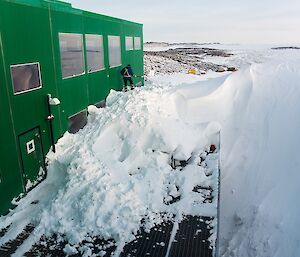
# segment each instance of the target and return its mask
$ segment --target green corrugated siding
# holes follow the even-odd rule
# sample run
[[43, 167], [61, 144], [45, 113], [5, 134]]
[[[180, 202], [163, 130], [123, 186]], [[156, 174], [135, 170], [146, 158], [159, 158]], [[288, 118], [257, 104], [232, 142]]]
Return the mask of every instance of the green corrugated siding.
[[[22, 179], [20, 171], [21, 164], [20, 163], [16, 141], [16, 137], [14, 133], [14, 129], [12, 120], [12, 116], [8, 94], [5, 86], [7, 78], [7, 74], [5, 74], [3, 60], [2, 37], [0, 32], [0, 98], [0, 108], [1, 112], [0, 119], [0, 155], [1, 153], [0, 168], [0, 214], [5, 212], [11, 207], [10, 200], [23, 191], [22, 184]], [[2, 19], [0, 15], [0, 25]], [[1, 9], [1, 3], [0, 6]]]
[[[39, 128], [45, 153], [49, 150], [51, 143], [49, 124], [46, 118], [48, 114], [46, 102], [47, 93], [60, 99], [61, 105], [52, 107], [52, 111], [55, 116], [54, 125], [55, 140], [56, 140], [68, 129], [68, 118], [74, 114], [84, 109], [90, 104], [96, 104], [105, 99], [111, 88], [118, 90], [122, 88], [122, 80], [120, 74], [120, 69], [129, 62], [133, 66], [135, 74], [143, 75], [143, 50], [125, 51], [125, 36], [138, 36], [142, 38], [142, 25], [124, 20], [96, 14], [72, 8], [70, 4], [58, 1], [21, 0], [15, 1], [0, 0], [0, 32], [2, 36], [2, 46], [0, 54], [0, 103], [2, 113], [0, 117], [1, 142], [0, 147], [0, 174], [1, 178], [0, 187], [0, 214], [8, 210], [11, 199], [23, 191], [24, 183], [22, 178], [23, 168], [19, 139], [25, 132]], [[62, 78], [58, 32], [86, 34], [96, 34], [103, 35], [105, 69], [100, 71], [66, 79]], [[27, 63], [36, 62], [40, 63], [43, 88], [14, 96], [10, 72], [10, 65]], [[109, 68], [107, 35], [117, 35], [121, 37], [122, 57], [122, 66]], [[142, 81], [142, 78], [136, 78], [135, 82]]]

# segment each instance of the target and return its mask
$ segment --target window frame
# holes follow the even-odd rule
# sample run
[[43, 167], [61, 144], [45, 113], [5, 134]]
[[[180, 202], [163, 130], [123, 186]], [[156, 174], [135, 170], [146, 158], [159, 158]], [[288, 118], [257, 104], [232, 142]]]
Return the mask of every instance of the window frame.
[[[104, 45], [104, 36], [103, 34], [99, 35], [101, 34], [85, 34], [85, 45], [86, 61], [87, 73], [89, 74], [94, 73], [100, 71], [102, 71], [106, 69], [105, 62], [105, 54], [104, 50], [105, 52]], [[87, 46], [86, 41], [87, 43], [87, 37], [88, 35], [97, 36], [101, 37], [102, 43], [102, 50], [103, 54], [102, 56], [103, 64], [103, 68], [97, 69], [98, 70], [89, 71], [88, 63]]]
[[[85, 65], [86, 67], [85, 58], [84, 40], [84, 34], [79, 33], [65, 32], [58, 32], [58, 38], [60, 58], [60, 66], [61, 70], [62, 80], [73, 78], [84, 75], [86, 74], [86, 70]], [[60, 40], [59, 36], [60, 34], [75, 35], [79, 35], [81, 36], [82, 56], [83, 72], [81, 73], [69, 76], [63, 77], [62, 62], [62, 58], [60, 44]]]
[[[121, 36], [117, 35], [107, 35], [108, 43], [108, 58], [109, 68], [115, 68], [121, 66], [122, 66], [122, 51], [121, 40]], [[111, 66], [110, 63], [110, 53], [109, 48], [110, 50], [109, 43], [109, 38], [112, 37], [117, 37], [119, 38], [119, 42], [120, 58], [120, 64]]]
[[[125, 50], [128, 51], [133, 51], [134, 49], [134, 37], [132, 36], [125, 36]], [[132, 48], [130, 49], [127, 48], [127, 38], [130, 38], [132, 42]]]
[[[14, 95], [18, 95], [26, 93], [37, 90], [41, 89], [43, 86], [42, 80], [41, 67], [39, 62], [29, 62], [31, 63], [26, 63], [10, 65], [10, 69], [11, 77], [12, 87]], [[17, 67], [31, 65], [35, 65], [36, 63], [38, 67], [39, 81], [39, 87], [37, 87], [23, 91], [17, 92], [15, 92], [14, 82], [13, 78], [12, 69], [13, 67]]]
[[[134, 36], [134, 50], [142, 50], [142, 40], [140, 36]], [[137, 37], [139, 40], [139, 48], [136, 48], [136, 41]]]

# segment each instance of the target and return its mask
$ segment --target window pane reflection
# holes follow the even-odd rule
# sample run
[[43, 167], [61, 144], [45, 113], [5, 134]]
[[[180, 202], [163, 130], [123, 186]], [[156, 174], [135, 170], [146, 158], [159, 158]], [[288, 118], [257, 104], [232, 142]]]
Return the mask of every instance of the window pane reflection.
[[140, 50], [141, 48], [141, 38], [139, 37], [135, 37], [134, 40], [134, 49], [136, 50]]
[[12, 65], [11, 68], [11, 73], [14, 92], [15, 94], [23, 92], [32, 90], [41, 87], [41, 79], [40, 72], [39, 63], [30, 63], [32, 64]]
[[88, 71], [90, 72], [100, 70], [104, 68], [104, 61], [103, 42], [103, 37], [100, 35], [92, 35], [88, 34], [90, 35], [86, 35], [86, 45], [87, 59]]
[[84, 73], [83, 53], [82, 36], [81, 34], [61, 33], [59, 33], [59, 40], [61, 57], [62, 75], [63, 78], [69, 77], [82, 74]]
[[133, 50], [133, 37], [125, 37], [126, 49], [127, 50]]
[[113, 67], [121, 65], [121, 52], [120, 37], [118, 36], [108, 36], [109, 55], [109, 63], [110, 67]]

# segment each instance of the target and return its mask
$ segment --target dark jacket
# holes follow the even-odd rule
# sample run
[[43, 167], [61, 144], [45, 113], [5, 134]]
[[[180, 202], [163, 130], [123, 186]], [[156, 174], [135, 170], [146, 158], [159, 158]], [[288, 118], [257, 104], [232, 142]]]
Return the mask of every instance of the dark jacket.
[[128, 67], [124, 67], [121, 71], [121, 75], [122, 73], [123, 78], [131, 78], [132, 74], [133, 76], [133, 71], [131, 67], [132, 66], [126, 66]]

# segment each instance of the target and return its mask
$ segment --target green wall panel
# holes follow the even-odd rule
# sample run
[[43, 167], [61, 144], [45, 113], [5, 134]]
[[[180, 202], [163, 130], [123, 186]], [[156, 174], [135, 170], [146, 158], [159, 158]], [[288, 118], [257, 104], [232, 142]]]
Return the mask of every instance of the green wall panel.
[[105, 68], [103, 70], [91, 73], [88, 74], [89, 96], [89, 104], [93, 104], [98, 103], [106, 98], [109, 92], [110, 88], [108, 82], [109, 82], [107, 77], [108, 73], [108, 60], [107, 47], [108, 49], [107, 40], [107, 35], [108, 31], [107, 27], [109, 27], [110, 23], [104, 20], [95, 17], [91, 17], [85, 16], [84, 19], [84, 34], [93, 34], [102, 35], [103, 37], [104, 60], [104, 64]]
[[[16, 196], [23, 191], [23, 187], [20, 162], [17, 148], [16, 143], [16, 137], [14, 133], [14, 129], [12, 121], [10, 106], [6, 85], [6, 75], [4, 70], [3, 57], [3, 53], [1, 35], [1, 31], [0, 33], [0, 100], [0, 108], [1, 112], [0, 119], [0, 157], [1, 155], [0, 164], [0, 214], [6, 213], [11, 206], [10, 201]], [[1, 21], [1, 15], [0, 18], [0, 24], [2, 24]], [[0, 26], [0, 31], [2, 29]], [[0, 7], [1, 9], [1, 2]]]
[[[3, 30], [3, 50], [5, 54], [5, 68], [8, 75], [7, 85], [10, 97], [16, 133], [18, 135], [39, 125], [41, 126], [43, 139], [46, 148], [49, 148], [50, 142], [50, 135], [48, 123], [46, 120], [48, 114], [47, 109], [46, 95], [49, 93], [53, 95], [57, 95], [56, 84], [53, 65], [52, 52], [51, 37], [49, 19], [49, 13], [47, 9], [39, 8], [34, 8], [27, 6], [16, 4], [9, 4], [7, 3], [2, 11], [4, 15]], [[30, 92], [14, 95], [12, 80], [10, 74], [10, 65], [29, 63], [39, 62], [40, 66], [42, 83], [42, 88]]]
[[[138, 36], [142, 38], [142, 25], [106, 16], [83, 11], [72, 8], [70, 4], [58, 1], [44, 0], [32, 0], [28, 1], [22, 0], [0, 0], [0, 32], [1, 36], [0, 67], [0, 106], [2, 112], [0, 116], [0, 128], [3, 132], [0, 136], [0, 195], [1, 199], [0, 206], [0, 215], [6, 212], [10, 206], [11, 199], [24, 191], [24, 169], [38, 169], [38, 164], [23, 163], [24, 149], [20, 149], [20, 139], [23, 146], [23, 136], [38, 127], [41, 134], [42, 147], [46, 155], [51, 145], [51, 137], [48, 116], [47, 95], [50, 94], [60, 100], [60, 105], [51, 107], [51, 112], [55, 117], [53, 122], [55, 142], [68, 128], [68, 121], [69, 117], [83, 110], [90, 104], [96, 104], [106, 99], [110, 89], [122, 90], [123, 82], [120, 72], [121, 68], [130, 63], [136, 75], [143, 75], [143, 50], [125, 51], [125, 36]], [[83, 35], [83, 46], [85, 54], [85, 34], [97, 34], [103, 36], [104, 58], [105, 69], [91, 73], [87, 73], [86, 60], [84, 55], [85, 73], [81, 75], [64, 79], [62, 78], [61, 61], [58, 33], [77, 33]], [[10, 71], [11, 65], [30, 63], [39, 62], [42, 81], [42, 88], [16, 95], [14, 93]], [[121, 42], [121, 53], [122, 65], [113, 68], [109, 68], [108, 47], [108, 35], [120, 36]], [[134, 83], [143, 82], [143, 78], [134, 78]]]
[[80, 15], [72, 13], [68, 13], [55, 10], [51, 12], [51, 16], [53, 32], [54, 54], [56, 62], [55, 61], [55, 66], [57, 74], [57, 79], [61, 104], [62, 120], [62, 124], [63, 130], [67, 130], [68, 126], [68, 118], [74, 114], [79, 112], [85, 108], [89, 104], [88, 95], [88, 80], [86, 74], [64, 79], [62, 77], [59, 42], [58, 33], [72, 33], [83, 34], [83, 17]]

